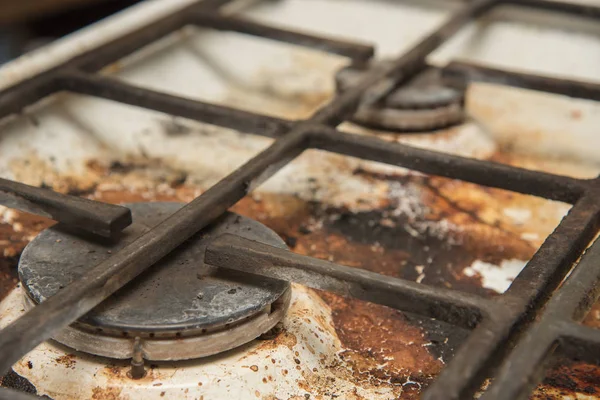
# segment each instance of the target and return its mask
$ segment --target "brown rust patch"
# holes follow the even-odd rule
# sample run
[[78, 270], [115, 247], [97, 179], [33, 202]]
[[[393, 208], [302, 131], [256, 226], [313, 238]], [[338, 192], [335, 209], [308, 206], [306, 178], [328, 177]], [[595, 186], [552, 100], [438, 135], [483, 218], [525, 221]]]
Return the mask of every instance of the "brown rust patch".
[[[298, 341], [296, 336], [285, 329], [281, 329], [281, 331], [271, 340], [263, 341], [259, 347], [256, 351], [261, 351], [267, 348], [272, 348], [274, 349], [283, 346], [288, 347], [292, 352]], [[275, 360], [271, 359], [272, 363], [275, 364]]]
[[93, 189], [104, 172], [97, 169], [97, 163], [91, 162], [86, 169], [79, 174], [61, 174], [51, 162], [44, 159], [34, 152], [32, 152], [10, 161], [9, 166], [14, 176], [14, 180], [31, 185], [50, 188], [61, 193], [86, 193]]
[[[299, 388], [315, 395], [317, 399], [339, 398], [362, 399], [358, 394], [357, 388], [369, 388], [371, 393], [379, 393], [379, 397], [400, 399], [415, 398], [417, 397], [407, 397], [408, 393], [404, 391], [402, 383], [396, 382], [390, 382], [390, 379], [382, 380], [376, 376], [372, 376], [365, 372], [357, 372], [353, 367], [349, 368], [347, 361], [343, 361], [336, 355], [330, 355], [320, 362], [328, 372], [318, 372], [307, 370], [302, 370], [302, 375], [303, 379], [298, 381]], [[344, 382], [353, 382], [356, 386], [352, 388], [347, 388]]]
[[114, 365], [108, 365], [110, 366], [106, 366], [104, 371], [108, 376], [116, 378], [120, 378], [121, 377], [122, 369], [121, 367]]
[[[121, 362], [113, 361], [114, 363], [109, 364], [99, 371], [104, 376], [110, 384], [113, 383], [118, 386], [125, 382], [131, 382], [131, 377], [129, 376], [130, 366], [127, 362]], [[156, 383], [155, 381], [165, 378], [164, 376], [161, 376], [160, 371], [155, 364], [151, 364], [149, 369], [148, 367], [144, 376], [134, 381], [140, 384], [158, 387], [164, 384], [160, 382]]]
[[343, 346], [346, 350], [341, 353], [341, 358], [351, 365], [356, 375], [363, 375], [394, 383], [405, 383], [409, 377], [411, 381], [422, 383], [427, 382], [441, 370], [443, 363], [432, 356], [427, 347], [430, 343], [423, 335], [422, 330], [415, 326], [399, 311], [356, 300], [350, 300], [326, 293], [320, 293], [328, 302], [332, 310], [332, 316], [334, 323], [338, 328], [337, 332]]
[[2, 207], [0, 211], [0, 300], [5, 297], [18, 281], [17, 274], [17, 268], [19, 256], [23, 249], [36, 234], [53, 223], [51, 220], [7, 209]]
[[92, 389], [92, 395], [91, 400], [128, 400], [130, 396], [125, 396], [121, 394], [122, 389], [117, 387], [111, 387], [105, 388], [97, 387]]
[[74, 354], [69, 354], [58, 357], [54, 361], [58, 364], [65, 366], [66, 368], [75, 369], [76, 361], [76, 355]]
[[589, 396], [595, 399], [600, 393], [600, 367], [598, 366], [578, 361], [573, 361], [561, 356], [554, 357], [551, 367], [545, 376], [543, 381], [536, 389], [530, 398], [536, 400], [561, 399], [566, 397], [577, 398], [578, 395]]

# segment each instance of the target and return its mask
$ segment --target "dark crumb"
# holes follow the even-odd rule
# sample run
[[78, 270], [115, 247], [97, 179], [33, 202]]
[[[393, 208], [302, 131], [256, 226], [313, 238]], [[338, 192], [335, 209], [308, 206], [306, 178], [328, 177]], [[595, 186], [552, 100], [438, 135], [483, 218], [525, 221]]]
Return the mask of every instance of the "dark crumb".
[[118, 173], [127, 173], [133, 170], [134, 166], [130, 164], [125, 164], [119, 161], [114, 161], [110, 164], [109, 168], [111, 172]]
[[594, 394], [596, 393], [596, 389], [595, 388], [591, 386], [588, 386], [584, 388], [583, 391], [584, 392], [588, 394]]
[[547, 377], [543, 382], [554, 387], [565, 388], [571, 391], [577, 390], [577, 383], [567, 375], [555, 375], [551, 377]]
[[290, 236], [284, 236], [284, 241], [286, 242], [287, 246], [293, 249], [296, 247], [298, 240], [296, 237]]
[[312, 230], [311, 230], [307, 227], [304, 225], [300, 225], [298, 228], [298, 232], [302, 234], [308, 234], [312, 233]]
[[188, 175], [184, 173], [177, 175], [174, 179], [169, 182], [170, 186], [174, 188], [175, 188], [182, 185], [187, 181]]
[[28, 368], [31, 369], [33, 368], [33, 363], [30, 361], [28, 361], [27, 364]]

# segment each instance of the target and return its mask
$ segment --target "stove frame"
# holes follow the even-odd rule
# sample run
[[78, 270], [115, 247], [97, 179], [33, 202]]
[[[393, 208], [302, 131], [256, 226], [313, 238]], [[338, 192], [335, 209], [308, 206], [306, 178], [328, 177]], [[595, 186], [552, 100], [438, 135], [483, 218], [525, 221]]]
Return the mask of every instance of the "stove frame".
[[[276, 28], [219, 13], [219, 9], [233, 0], [203, 0], [192, 5], [0, 92], [0, 118], [13, 114], [47, 96], [62, 91], [89, 95], [276, 139], [273, 144], [144, 235], [0, 332], [0, 372], [5, 372], [26, 353], [81, 316], [211, 222], [306, 149], [318, 149], [416, 170], [421, 172], [569, 203], [574, 205], [503, 295], [490, 299], [450, 289], [433, 287], [319, 260], [230, 235], [221, 236], [207, 249], [206, 260], [211, 264], [263, 274], [441, 320], [473, 330], [453, 358], [422, 396], [426, 399], [463, 399], [474, 394], [489, 376], [494, 379], [481, 398], [489, 400], [526, 398], [543, 374], [545, 361], [558, 347], [566, 356], [600, 364], [600, 331], [578, 324], [600, 293], [600, 239], [582, 255], [600, 227], [600, 179], [577, 179], [431, 151], [339, 131], [334, 128], [362, 105], [375, 103], [428, 66], [425, 58], [469, 22], [499, 5], [509, 4], [561, 12], [600, 20], [600, 7], [549, 0], [471, 0], [462, 5], [438, 29], [389, 64], [372, 67], [359, 83], [337, 96], [306, 120], [290, 121], [157, 92], [96, 74], [100, 69], [186, 25], [229, 31], [305, 46], [349, 57], [356, 64], [366, 63], [375, 53], [370, 46]], [[441, 70], [443, 76], [456, 82], [482, 80], [600, 101], [600, 85], [517, 73], [452, 62]], [[0, 390], [0, 398], [30, 398], [30, 395]]]

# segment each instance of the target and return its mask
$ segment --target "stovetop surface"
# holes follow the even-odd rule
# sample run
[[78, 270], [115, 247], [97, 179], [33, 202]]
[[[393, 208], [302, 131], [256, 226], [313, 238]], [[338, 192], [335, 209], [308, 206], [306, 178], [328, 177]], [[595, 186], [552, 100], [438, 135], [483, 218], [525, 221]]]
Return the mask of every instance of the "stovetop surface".
[[[282, 237], [293, 252], [431, 286], [459, 290], [493, 299], [501, 295], [571, 208], [569, 204], [437, 176], [310, 148], [231, 209], [266, 225]], [[274, 141], [270, 139], [83, 95], [59, 93], [2, 123], [0, 139], [0, 176], [110, 203], [161, 201], [191, 201]], [[347, 58], [301, 47], [230, 33], [187, 26], [103, 69], [100, 74], [150, 89], [290, 120], [307, 118], [335, 94], [335, 72], [349, 63]], [[582, 179], [595, 178], [600, 170], [597, 129], [600, 124], [600, 107], [597, 102], [483, 83], [473, 83], [466, 90], [465, 107], [469, 116], [465, 123], [432, 133], [397, 133], [366, 128], [347, 121], [337, 127], [341, 131], [483, 160]], [[319, 375], [335, 377], [340, 366], [354, 372], [338, 379], [357, 385], [384, 387], [402, 398], [416, 398], [450, 362], [470, 331], [438, 321], [318, 290], [330, 314], [332, 329], [340, 344], [337, 362], [322, 365], [325, 372], [307, 373], [299, 387], [325, 397], [335, 395], [332, 382], [318, 380]], [[525, 72], [599, 83], [600, 28], [593, 20], [579, 19], [575, 22], [557, 14], [505, 7], [470, 24], [427, 59], [435, 68], [457, 59]], [[460, 2], [365, 1], [289, 0], [240, 8], [236, 13], [258, 21], [375, 44], [377, 59], [389, 59], [407, 50], [464, 4]], [[5, 296], [16, 284], [16, 264], [24, 246], [52, 221], [6, 209], [0, 227], [1, 296]], [[531, 398], [587, 397], [600, 391], [598, 366], [558, 356]], [[582, 322], [589, 327], [600, 327], [600, 308], [595, 304]], [[288, 346], [291, 339], [285, 331], [272, 346]], [[349, 392], [337, 388], [347, 399]]]

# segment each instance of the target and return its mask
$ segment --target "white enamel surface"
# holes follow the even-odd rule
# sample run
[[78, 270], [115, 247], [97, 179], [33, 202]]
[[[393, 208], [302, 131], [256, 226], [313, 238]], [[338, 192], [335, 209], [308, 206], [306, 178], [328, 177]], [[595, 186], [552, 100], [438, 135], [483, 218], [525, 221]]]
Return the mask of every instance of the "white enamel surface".
[[524, 261], [512, 259], [514, 260], [503, 260], [500, 265], [496, 265], [478, 260], [474, 262], [471, 266], [466, 268], [463, 273], [468, 276], [474, 276], [478, 273], [482, 278], [482, 286], [485, 288], [491, 289], [499, 293], [506, 291], [516, 276], [518, 275], [525, 265]]
[[[92, 398], [103, 399], [199, 399], [246, 399], [273, 396], [286, 399], [295, 396], [303, 396], [312, 391], [308, 382], [312, 379], [335, 379], [336, 393], [343, 397], [357, 395], [372, 399], [389, 399], [392, 395], [388, 387], [357, 387], [348, 366], [342, 362], [336, 371], [326, 367], [337, 359], [334, 354], [341, 350], [339, 340], [333, 331], [329, 309], [313, 291], [295, 285], [292, 292], [291, 307], [283, 322], [287, 337], [296, 338], [280, 345], [265, 345], [269, 342], [255, 341], [238, 349], [227, 352], [222, 355], [196, 361], [172, 363], [157, 363], [140, 381], [127, 378], [128, 362], [112, 361], [79, 353], [49, 342], [40, 345], [14, 366], [15, 372], [31, 381], [36, 387], [38, 395], [47, 395], [55, 400], [71, 400]], [[23, 290], [18, 286], [0, 305], [0, 329], [23, 314]]]

